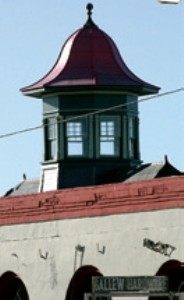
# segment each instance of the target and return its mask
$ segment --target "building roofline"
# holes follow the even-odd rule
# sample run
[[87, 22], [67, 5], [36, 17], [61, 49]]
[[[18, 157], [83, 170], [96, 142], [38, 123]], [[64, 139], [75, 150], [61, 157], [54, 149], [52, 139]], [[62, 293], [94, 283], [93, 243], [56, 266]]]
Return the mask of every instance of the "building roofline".
[[110, 184], [98, 186], [84, 187], [75, 188], [35, 194], [10, 197], [0, 197], [0, 225], [23, 224], [59, 220], [81, 218], [105, 216], [153, 211], [160, 210], [184, 208], [184, 176], [174, 176], [172, 177], [167, 177], [151, 180], [147, 180], [139, 182]]

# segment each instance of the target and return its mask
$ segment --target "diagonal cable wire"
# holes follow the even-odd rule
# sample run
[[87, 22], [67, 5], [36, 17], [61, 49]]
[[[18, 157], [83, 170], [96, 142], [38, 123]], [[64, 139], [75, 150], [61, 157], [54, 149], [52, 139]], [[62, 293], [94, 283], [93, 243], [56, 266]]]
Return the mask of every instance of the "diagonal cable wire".
[[[91, 116], [114, 110], [117, 109], [136, 103], [140, 103], [151, 100], [160, 98], [166, 96], [178, 93], [184, 91], [184, 87], [182, 87], [177, 89], [171, 90], [166, 92], [151, 96], [147, 97], [137, 100], [132, 101], [114, 106], [109, 107], [92, 112], [80, 115], [74, 116], [71, 117], [66, 119], [57, 121], [55, 124], [61, 123], [65, 123], [69, 121], [72, 121], [77, 119]], [[32, 131], [40, 129], [45, 127], [49, 125], [46, 124], [42, 124], [37, 126], [15, 131], [13, 132], [2, 134], [0, 135], [0, 139], [6, 138], [20, 134], [26, 133]], [[55, 123], [51, 124], [54, 125], [54, 124]]]

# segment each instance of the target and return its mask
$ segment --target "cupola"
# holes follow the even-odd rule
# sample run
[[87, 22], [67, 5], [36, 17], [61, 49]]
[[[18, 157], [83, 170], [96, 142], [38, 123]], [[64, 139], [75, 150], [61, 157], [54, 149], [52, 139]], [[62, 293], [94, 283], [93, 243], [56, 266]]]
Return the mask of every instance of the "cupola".
[[132, 73], [126, 65], [112, 39], [93, 22], [92, 15], [93, 4], [87, 4], [87, 20], [83, 27], [72, 34], [65, 43], [54, 66], [44, 77], [33, 84], [21, 89], [24, 95], [43, 99], [44, 156], [42, 166], [42, 173], [40, 185], [40, 191], [44, 191], [63, 188], [102, 184], [121, 181], [125, 179], [128, 172], [140, 165], [139, 140], [138, 96], [153, 94], [158, 92], [159, 88], [142, 80]]

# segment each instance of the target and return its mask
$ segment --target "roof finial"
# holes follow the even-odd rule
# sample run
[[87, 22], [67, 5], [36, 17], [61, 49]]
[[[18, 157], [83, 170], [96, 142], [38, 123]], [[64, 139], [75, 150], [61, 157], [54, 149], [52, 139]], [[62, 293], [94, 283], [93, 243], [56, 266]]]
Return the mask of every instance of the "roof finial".
[[93, 21], [92, 19], [92, 15], [93, 5], [92, 3], [88, 3], [86, 6], [88, 17], [88, 19], [85, 25], [86, 26], [96, 26]]
[[88, 3], [86, 7], [88, 11], [88, 15], [90, 19], [92, 15], [93, 5], [92, 3]]
[[166, 155], [164, 155], [164, 163], [167, 164], [168, 162], [168, 156]]

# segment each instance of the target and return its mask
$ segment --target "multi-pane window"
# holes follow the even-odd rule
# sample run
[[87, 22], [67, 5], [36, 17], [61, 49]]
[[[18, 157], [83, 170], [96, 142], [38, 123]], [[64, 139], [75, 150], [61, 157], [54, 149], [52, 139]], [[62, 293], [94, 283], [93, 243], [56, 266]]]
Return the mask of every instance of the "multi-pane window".
[[46, 121], [45, 127], [46, 137], [46, 158], [47, 160], [51, 160], [56, 159], [57, 155], [57, 127], [56, 118], [51, 117], [53, 118], [48, 118]]
[[136, 132], [136, 119], [134, 117], [130, 117], [129, 120], [129, 152], [130, 158], [136, 158], [137, 147]]
[[129, 157], [128, 146], [128, 119], [126, 115], [124, 115], [123, 118], [123, 133], [122, 140], [123, 142], [122, 147], [123, 151], [122, 155], [123, 153], [123, 158], [127, 159]]
[[86, 154], [86, 125], [85, 118], [84, 120], [80, 120], [68, 121], [66, 124], [66, 129], [67, 147], [67, 156], [85, 156]]
[[119, 118], [114, 116], [115, 117], [109, 116], [111, 117], [104, 116], [102, 117], [100, 117], [99, 132], [99, 138], [100, 142], [99, 149], [99, 154], [102, 156], [117, 156], [119, 153], [119, 134], [120, 130], [119, 129]]

